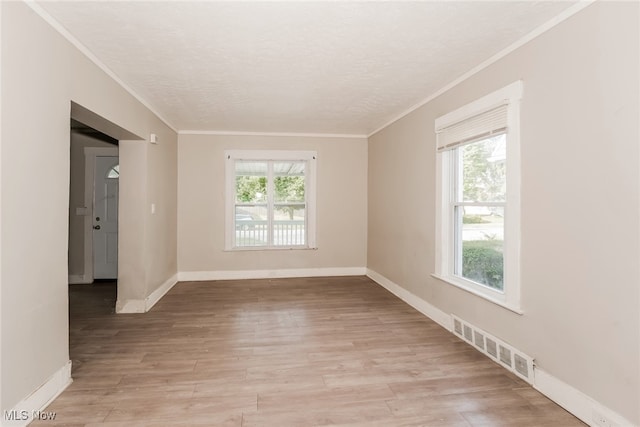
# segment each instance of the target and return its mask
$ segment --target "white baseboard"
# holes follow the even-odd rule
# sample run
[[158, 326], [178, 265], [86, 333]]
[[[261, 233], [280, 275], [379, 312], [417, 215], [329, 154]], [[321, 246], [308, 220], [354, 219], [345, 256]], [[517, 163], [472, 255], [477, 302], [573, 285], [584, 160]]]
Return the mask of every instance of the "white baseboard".
[[635, 427], [637, 426], [614, 411], [606, 407], [590, 397], [566, 383], [537, 367], [534, 367], [534, 388], [549, 398], [581, 420], [590, 426], [595, 427]]
[[88, 277], [84, 275], [69, 275], [68, 278], [68, 283], [71, 284], [91, 284], [93, 281], [93, 279]]
[[144, 300], [140, 299], [118, 300], [116, 302], [116, 313], [125, 314], [146, 313], [177, 283], [179, 275], [175, 274], [162, 284]]
[[301, 269], [259, 270], [243, 270], [209, 271], [180, 272], [170, 278], [144, 300], [135, 299], [127, 300], [118, 300], [116, 303], [116, 312], [124, 314], [137, 313], [144, 313], [148, 311], [179, 281], [235, 280], [248, 279], [281, 278], [306, 277], [351, 276], [361, 276], [366, 274], [366, 267], [347, 267], [345, 268], [323, 268]]
[[[612, 410], [599, 403], [585, 394], [553, 376], [536, 366], [534, 370], [533, 387], [590, 426], [595, 427], [639, 427]], [[367, 269], [367, 276], [382, 286], [426, 316], [430, 318], [453, 333], [452, 317], [371, 269]]]
[[367, 269], [366, 275], [371, 279], [423, 314], [450, 331], [454, 330], [453, 329], [452, 317], [424, 300], [385, 277], [371, 269]]
[[136, 299], [122, 300], [118, 299], [116, 302], [116, 306], [115, 311], [119, 314], [125, 314], [146, 313], [146, 300]]
[[[56, 372], [43, 384], [39, 387], [31, 394], [20, 402], [12, 409], [8, 411], [3, 411], [2, 418], [2, 426], [9, 427], [19, 427], [26, 426], [33, 421], [39, 419], [46, 420], [50, 420], [48, 412], [43, 410], [56, 398], [72, 383], [71, 372], [71, 361], [69, 361]], [[53, 418], [56, 415], [52, 414]]]
[[148, 311], [179, 281], [239, 280], [246, 279], [282, 278], [305, 277], [351, 276], [361, 276], [366, 274], [366, 268], [362, 267], [352, 267], [348, 268], [326, 268], [304, 269], [261, 270], [223, 271], [210, 271], [180, 272], [170, 278], [144, 300], [137, 299], [123, 300], [116, 301], [116, 312], [121, 314], [144, 313]]
[[145, 311], [149, 311], [178, 281], [178, 277], [177, 273], [168, 279], [159, 287], [146, 298], [145, 303]]
[[200, 281], [258, 279], [277, 278], [310, 277], [349, 276], [361, 276], [366, 274], [366, 267], [339, 267], [337, 268], [320, 268], [298, 269], [260, 270], [240, 270], [206, 271], [187, 271], [178, 273], [178, 281]]

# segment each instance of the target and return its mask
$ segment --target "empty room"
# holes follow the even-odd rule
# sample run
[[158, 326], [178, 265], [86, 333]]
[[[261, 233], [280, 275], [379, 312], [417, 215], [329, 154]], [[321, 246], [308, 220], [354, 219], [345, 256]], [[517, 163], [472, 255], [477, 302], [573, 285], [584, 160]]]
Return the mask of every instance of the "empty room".
[[0, 1], [0, 426], [454, 426], [549, 426], [640, 427], [640, 1], [449, 1], [118, 2]]

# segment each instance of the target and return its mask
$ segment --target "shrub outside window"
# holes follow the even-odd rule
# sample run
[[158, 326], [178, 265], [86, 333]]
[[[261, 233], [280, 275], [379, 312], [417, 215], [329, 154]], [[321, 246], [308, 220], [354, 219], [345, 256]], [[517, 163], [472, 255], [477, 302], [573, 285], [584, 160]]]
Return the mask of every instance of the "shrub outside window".
[[468, 280], [502, 291], [504, 287], [504, 219], [506, 200], [506, 134], [495, 136], [462, 146], [453, 150], [451, 154], [454, 164], [454, 168], [459, 170], [453, 178], [454, 194], [452, 202], [454, 214], [454, 251], [457, 257], [454, 266], [454, 274]]

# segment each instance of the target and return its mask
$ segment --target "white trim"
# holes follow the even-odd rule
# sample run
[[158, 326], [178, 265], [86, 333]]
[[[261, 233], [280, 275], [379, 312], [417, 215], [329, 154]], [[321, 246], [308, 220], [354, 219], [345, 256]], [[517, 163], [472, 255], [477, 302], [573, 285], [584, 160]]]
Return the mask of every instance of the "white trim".
[[553, 18], [532, 31], [515, 42], [462, 75], [424, 99], [388, 121], [371, 132], [366, 136], [369, 138], [394, 123], [448, 91], [501, 59], [524, 45], [549, 30], [561, 23], [593, 3], [596, 0], [580, 0], [579, 2], [568, 8]]
[[86, 275], [69, 275], [68, 278], [68, 284], [91, 284], [93, 281], [93, 279]]
[[115, 311], [119, 314], [123, 314], [146, 313], [146, 300], [138, 299], [134, 299], [122, 300], [118, 299], [116, 302], [116, 306]]
[[97, 57], [54, 18], [33, 0], [25, 0], [25, 3], [38, 15], [77, 49], [83, 54], [99, 68], [139, 102], [156, 116], [166, 125], [175, 132], [178, 132], [177, 128], [174, 126], [165, 118], [152, 106], [123, 81], [109, 68], [101, 61]]
[[522, 316], [524, 313], [519, 307], [510, 305], [506, 302], [499, 298], [492, 298], [492, 294], [499, 295], [499, 292], [489, 288], [488, 287], [486, 292], [480, 292], [475, 290], [475, 286], [469, 286], [471, 285], [476, 285], [469, 281], [469, 284], [464, 283], [466, 280], [453, 276], [446, 277], [436, 274], [431, 274], [432, 277], [452, 285], [464, 291], [483, 298], [488, 301], [511, 311]]
[[145, 299], [145, 311], [147, 312], [168, 292], [173, 288], [178, 281], [178, 277], [177, 273], [168, 279], [153, 292]]
[[178, 273], [178, 281], [182, 282], [187, 281], [205, 281], [228, 280], [260, 279], [277, 278], [316, 277], [351, 276], [361, 276], [365, 275], [367, 271], [365, 267], [336, 267], [334, 268], [317, 268], [295, 269], [254, 270], [233, 270], [211, 271], [186, 271]]
[[[2, 127], [2, 102], [0, 102], [0, 236], [2, 236], [2, 199], [2, 156], [2, 134], [3, 136]], [[2, 301], [2, 276], [3, 278], [2, 269], [2, 244], [0, 241], [0, 301]], [[3, 346], [2, 342], [4, 342], [0, 336], [0, 383], [3, 384], [2, 377], [2, 366], [5, 366], [2, 362]], [[0, 43], [0, 99], [3, 99], [2, 94], [2, 58], [2, 44]], [[4, 2], [0, 1], [0, 42], [2, 38], [2, 13]], [[2, 318], [5, 318], [2, 314], [1, 303], [0, 306], [0, 332], [2, 329]], [[2, 387], [0, 386], [0, 411], [2, 408]], [[67, 270], [68, 272], [68, 265]]]
[[255, 160], [273, 161], [286, 160], [311, 160], [317, 158], [317, 151], [297, 150], [255, 150], [249, 149], [247, 150], [225, 150], [224, 154], [226, 159]]
[[424, 315], [451, 332], [453, 329], [452, 317], [404, 288], [382, 275], [371, 269], [367, 268], [366, 275], [371, 279]]
[[[235, 184], [235, 170], [230, 165], [230, 154], [226, 151], [224, 154], [224, 163], [225, 179], [224, 183], [225, 195], [224, 194], [225, 200], [224, 211], [225, 215], [224, 242], [224, 250], [227, 251], [233, 249], [234, 245], [234, 231], [233, 231], [235, 219], [235, 197], [234, 192]], [[179, 272], [179, 281], [181, 276]]]
[[2, 415], [3, 426], [10, 427], [26, 426], [34, 420], [34, 415], [41, 411], [45, 413], [44, 409], [68, 387], [72, 383], [71, 372], [71, 361], [66, 361], [68, 362], [57, 371], [44, 383], [28, 396], [11, 409], [10, 412], [19, 415], [19, 418], [27, 418], [13, 421], [9, 421], [5, 417], [4, 409]]
[[119, 147], [84, 147], [85, 174], [84, 177], [84, 207], [87, 213], [84, 217], [84, 278], [91, 283], [93, 282], [93, 228], [94, 206], [94, 183], [95, 165], [96, 157], [101, 156], [119, 156]]
[[[533, 363], [533, 387], [540, 392], [589, 425], [595, 427], [640, 427], [627, 420], [622, 416], [578, 390], [556, 378], [538, 367]], [[453, 319], [457, 316], [449, 315], [373, 270], [367, 268], [367, 276], [408, 304], [452, 333], [475, 347], [474, 343], [455, 333], [453, 326]], [[502, 341], [479, 329], [474, 327], [493, 339], [497, 344], [506, 346], [530, 361], [531, 357], [525, 355]], [[608, 424], [598, 424], [595, 420], [597, 416], [604, 416]], [[484, 351], [490, 359], [499, 363], [506, 369], [505, 365]], [[515, 372], [512, 368], [508, 370]]]
[[306, 133], [284, 132], [260, 132], [238, 131], [197, 130], [196, 130], [182, 130], [178, 131], [178, 135], [208, 135], [231, 136], [254, 136], [277, 137], [302, 137], [325, 138], [337, 138], [360, 139], [365, 139], [369, 136], [365, 134], [344, 134], [322, 133]]
[[[608, 427], [636, 427], [639, 425], [633, 423], [611, 409], [603, 405], [587, 395], [534, 365], [534, 382], [533, 387], [562, 407], [590, 426], [597, 427], [607, 426]], [[596, 421], [597, 416], [603, 417], [608, 421], [603, 424]]]
[[116, 303], [116, 313], [121, 314], [136, 314], [145, 313], [151, 310], [156, 303], [168, 292], [175, 286], [178, 281], [178, 274], [174, 274], [143, 300], [139, 299], [117, 300]]
[[454, 251], [455, 241], [461, 237], [455, 234], [454, 207], [455, 198], [453, 190], [453, 181], [456, 170], [454, 163], [457, 155], [457, 150], [438, 151], [436, 166], [436, 237], [435, 272], [434, 277], [459, 287], [517, 313], [521, 314], [520, 305], [520, 198], [521, 185], [520, 138], [520, 104], [523, 94], [523, 81], [518, 80], [435, 119], [435, 130], [440, 130], [492, 109], [499, 105], [507, 104], [507, 125], [508, 131], [506, 145], [506, 174], [507, 190], [505, 208], [504, 237], [504, 273], [503, 277], [504, 289], [500, 292], [457, 276], [454, 271], [456, 263]]
[[501, 59], [525, 44], [569, 18], [588, 6], [596, 0], [581, 0], [576, 4], [570, 7], [499, 52], [435, 92], [423, 100], [399, 114], [368, 134], [341, 134], [319, 133], [269, 132], [224, 131], [212, 130], [208, 131], [194, 130], [178, 130], [153, 107], [125, 83], [87, 48], [33, 0], [24, 0], [29, 7], [97, 66], [174, 131], [179, 134], [190, 135], [228, 135], [251, 136], [286, 136], [332, 138], [368, 138], [409, 114], [494, 63]]
[[316, 247], [310, 247], [300, 245], [302, 246], [258, 246], [236, 247], [232, 247], [228, 249], [223, 249], [223, 252], [232, 252], [271, 251], [314, 251], [319, 249]]
[[521, 144], [520, 109], [521, 99], [523, 94], [522, 81], [519, 81], [511, 95], [508, 118], [508, 128], [512, 130], [507, 137], [506, 173], [507, 187], [504, 228], [505, 238], [504, 243], [505, 247], [504, 262], [504, 280], [506, 296], [505, 305], [518, 311], [521, 307], [521, 177], [522, 173], [521, 160]]
[[498, 107], [508, 104], [510, 109], [511, 105], [518, 102], [523, 97], [523, 84], [522, 80], [518, 80], [512, 83], [458, 108], [435, 119], [435, 128], [436, 132], [480, 114], [493, 110]]
[[[248, 250], [280, 250], [285, 249], [294, 250], [317, 249], [317, 238], [316, 225], [317, 215], [316, 211], [317, 165], [317, 151], [302, 150], [225, 150], [224, 154], [225, 170], [225, 251], [238, 251], [247, 250], [248, 248], [235, 246], [236, 235], [235, 230], [235, 184], [236, 180], [234, 160], [254, 160], [271, 162], [285, 160], [306, 161], [305, 184], [306, 218], [305, 224], [306, 230], [306, 245], [284, 247], [271, 245], [256, 247]], [[267, 180], [267, 195], [272, 194], [273, 178], [270, 171]], [[268, 197], [268, 214], [271, 219], [272, 206], [272, 198]], [[270, 218], [268, 228], [269, 244], [272, 240], [272, 226]], [[271, 171], [271, 165], [268, 170]]]

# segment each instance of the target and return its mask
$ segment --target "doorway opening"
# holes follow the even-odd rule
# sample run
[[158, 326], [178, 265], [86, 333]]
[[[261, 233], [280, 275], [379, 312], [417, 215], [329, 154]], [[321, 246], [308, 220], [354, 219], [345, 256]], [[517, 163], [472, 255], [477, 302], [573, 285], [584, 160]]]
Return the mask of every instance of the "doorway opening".
[[70, 284], [91, 284], [97, 279], [117, 280], [118, 274], [117, 262], [118, 256], [119, 154], [117, 140], [79, 121], [71, 118], [69, 224], [69, 263], [68, 267]]
[[130, 212], [123, 212], [121, 208], [128, 206], [127, 189], [139, 184], [136, 178], [127, 177], [126, 168], [119, 165], [132, 164], [130, 144], [144, 139], [113, 122], [72, 101], [70, 105], [70, 163], [68, 272], [69, 330], [69, 355], [72, 360], [72, 375], [82, 363], [82, 355], [76, 353], [78, 340], [77, 325], [78, 314], [88, 311], [115, 314], [117, 297], [121, 292], [126, 294], [127, 281], [122, 279], [118, 261], [126, 251], [119, 248], [120, 237], [127, 237], [132, 231], [126, 220]]
[[[126, 237], [132, 229], [128, 226], [124, 228], [116, 223], [125, 224], [119, 216], [132, 214], [122, 212], [122, 207], [128, 204], [120, 205], [121, 195], [133, 186], [140, 185], [139, 178], [125, 175], [121, 176], [120, 162], [131, 164], [131, 148], [125, 149], [126, 143], [145, 141], [143, 138], [75, 102], [70, 101], [71, 136], [78, 135], [91, 138], [93, 143], [82, 146], [81, 150], [73, 150], [76, 144], [72, 143], [71, 158], [71, 167], [77, 167], [77, 173], [71, 172], [69, 206], [69, 283], [85, 284], [92, 283], [97, 279], [113, 278], [117, 283], [117, 294], [124, 293], [131, 284], [118, 279], [120, 275], [118, 261], [123, 255], [118, 243], [121, 237]], [[94, 261], [94, 253], [104, 261], [100, 268]], [[97, 181], [103, 192], [94, 194]], [[103, 204], [96, 204], [96, 198], [100, 203], [100, 193], [104, 196]], [[101, 252], [93, 249], [97, 245], [101, 245]], [[98, 161], [102, 157], [113, 157], [108, 160]], [[84, 160], [84, 168], [76, 166]], [[83, 187], [79, 192], [77, 187]], [[96, 214], [99, 209], [101, 214]]]

